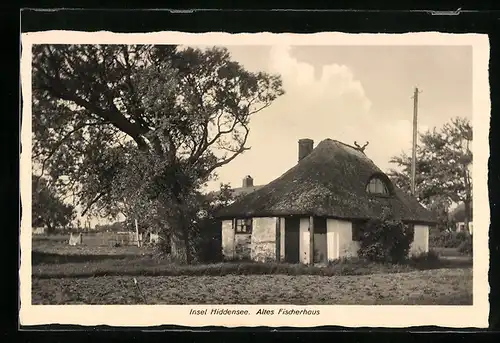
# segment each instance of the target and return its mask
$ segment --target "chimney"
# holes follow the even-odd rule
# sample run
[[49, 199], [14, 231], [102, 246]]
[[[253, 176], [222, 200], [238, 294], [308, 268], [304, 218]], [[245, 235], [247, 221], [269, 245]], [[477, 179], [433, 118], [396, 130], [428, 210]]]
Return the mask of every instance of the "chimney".
[[253, 178], [249, 175], [247, 175], [243, 180], [243, 185], [242, 183], [243, 188], [252, 187], [253, 185]]
[[314, 142], [310, 139], [300, 139], [298, 142], [298, 161], [300, 161], [308, 155], [310, 154], [313, 149]]

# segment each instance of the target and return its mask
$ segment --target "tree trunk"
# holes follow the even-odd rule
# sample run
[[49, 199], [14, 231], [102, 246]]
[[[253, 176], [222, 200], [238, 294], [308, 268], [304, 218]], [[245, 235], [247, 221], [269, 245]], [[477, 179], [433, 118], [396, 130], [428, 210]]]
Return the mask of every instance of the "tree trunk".
[[179, 213], [177, 218], [170, 218], [170, 246], [171, 256], [174, 261], [184, 264], [192, 264], [192, 255], [190, 251], [189, 243], [189, 234], [188, 229], [182, 217], [182, 214]]
[[471, 216], [471, 202], [472, 198], [471, 193], [471, 182], [470, 177], [468, 171], [468, 166], [464, 164], [464, 178], [465, 190], [464, 213], [464, 222], [465, 228], [470, 235], [469, 224], [471, 219], [470, 214]]
[[46, 224], [47, 230], [47, 234], [51, 235], [52, 234], [53, 234], [55, 230], [53, 226], [52, 226], [50, 222], [49, 222], [47, 223]]
[[170, 236], [171, 250], [171, 255], [172, 259], [176, 262], [183, 263], [183, 264], [188, 263], [188, 251], [186, 242], [182, 233], [179, 229], [176, 229], [171, 232]]
[[466, 199], [464, 203], [464, 223], [465, 229], [466, 229], [468, 234], [470, 234], [469, 226], [470, 220], [470, 200], [468, 199]]

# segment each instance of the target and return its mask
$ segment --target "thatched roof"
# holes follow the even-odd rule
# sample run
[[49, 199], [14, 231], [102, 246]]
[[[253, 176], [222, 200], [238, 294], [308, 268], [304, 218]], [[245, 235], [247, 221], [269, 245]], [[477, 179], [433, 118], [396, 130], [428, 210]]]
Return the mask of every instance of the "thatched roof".
[[265, 186], [263, 185], [256, 185], [254, 186], [253, 186], [233, 188], [232, 191], [233, 196], [238, 197], [249, 194]]
[[[363, 153], [351, 146], [331, 139], [326, 139], [319, 143], [317, 147], [297, 164], [278, 178], [266, 185], [242, 197], [230, 205], [220, 210], [217, 216], [221, 218], [305, 215], [322, 216], [343, 219], [366, 219], [378, 217], [384, 209], [388, 210], [396, 217], [405, 221], [419, 223], [436, 223], [435, 216], [421, 205], [416, 199], [395, 188], [386, 175]], [[390, 196], [374, 195], [366, 193], [366, 186], [370, 178], [376, 175], [384, 180], [391, 192]]]

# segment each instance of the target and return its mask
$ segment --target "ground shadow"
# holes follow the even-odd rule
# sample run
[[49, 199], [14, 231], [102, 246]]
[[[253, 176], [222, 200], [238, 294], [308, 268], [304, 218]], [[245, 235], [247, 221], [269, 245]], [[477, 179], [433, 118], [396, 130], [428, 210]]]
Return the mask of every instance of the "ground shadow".
[[46, 252], [32, 251], [32, 265], [45, 264], [53, 264], [76, 263], [81, 263], [97, 261], [108, 260], [118, 260], [138, 258], [136, 256], [128, 254], [116, 255], [118, 254], [110, 255], [96, 255], [94, 254], [90, 255], [82, 254], [76, 255], [45, 253]]

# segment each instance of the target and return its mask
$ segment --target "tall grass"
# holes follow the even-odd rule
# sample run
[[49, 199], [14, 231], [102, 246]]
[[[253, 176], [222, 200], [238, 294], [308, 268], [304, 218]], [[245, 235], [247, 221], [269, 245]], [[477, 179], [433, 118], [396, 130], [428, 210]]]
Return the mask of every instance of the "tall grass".
[[46, 263], [33, 265], [32, 272], [33, 277], [42, 278], [51, 278], [113, 276], [213, 276], [236, 275], [315, 275], [326, 276], [378, 274], [407, 272], [426, 269], [447, 268], [453, 267], [449, 261], [441, 261], [437, 256], [425, 254], [413, 258], [401, 264], [379, 263], [371, 262], [357, 258], [332, 261], [327, 266], [282, 263], [276, 262], [227, 262], [210, 264], [181, 265], [162, 260], [157, 260], [150, 257], [141, 257], [105, 258], [101, 260], [91, 259], [86, 261], [82, 259], [79, 263], [69, 260], [65, 263], [62, 259], [59, 263]]

